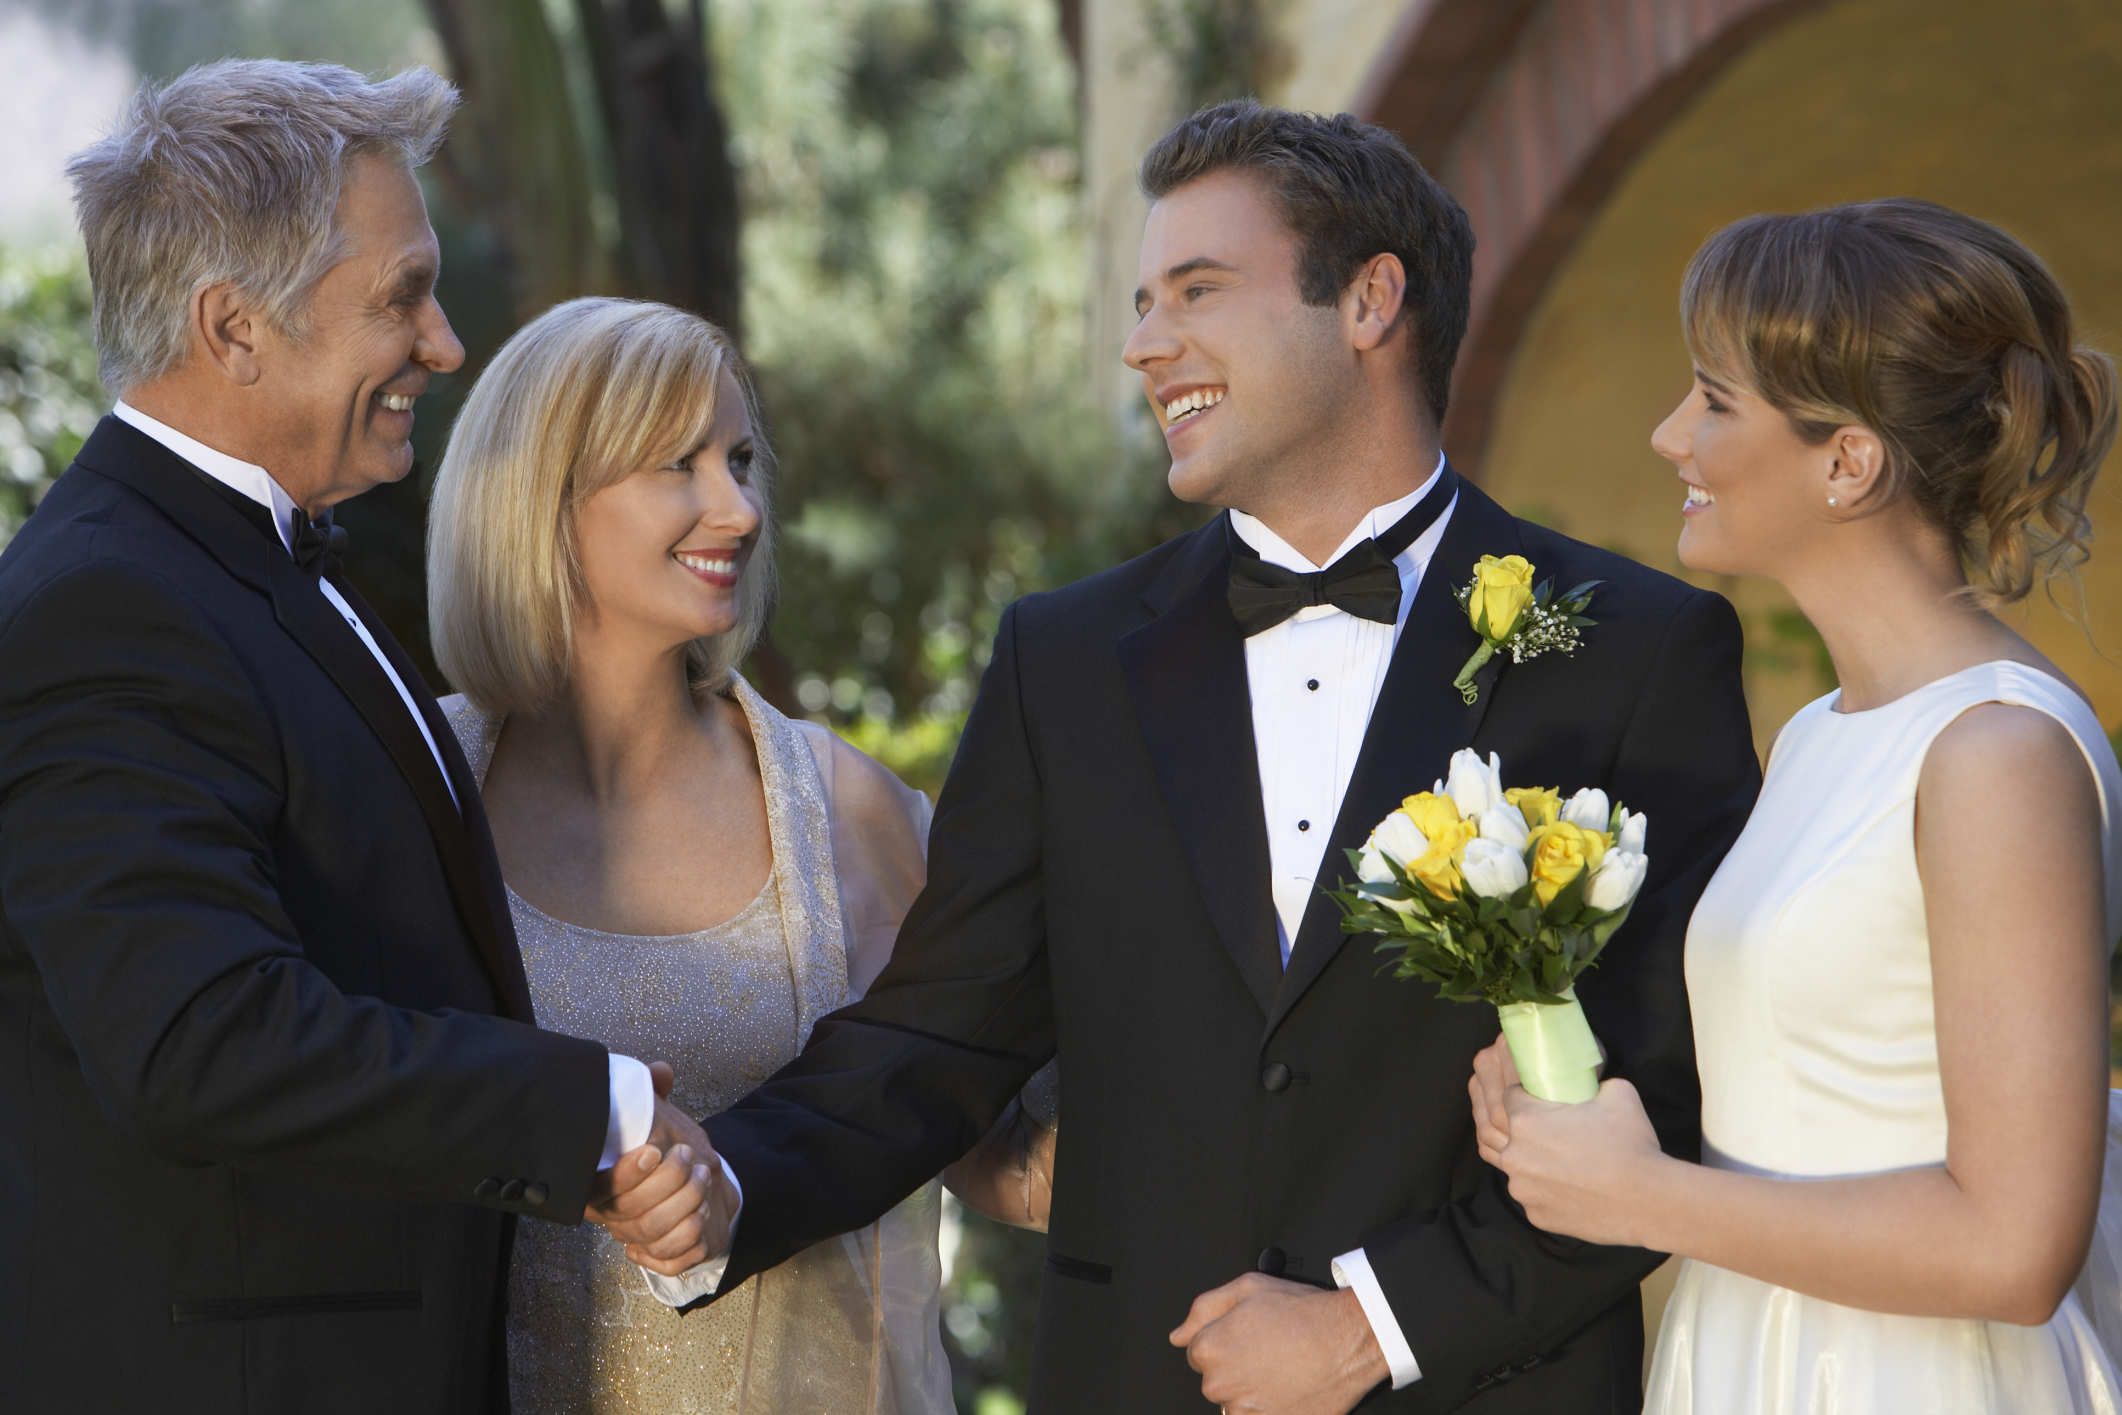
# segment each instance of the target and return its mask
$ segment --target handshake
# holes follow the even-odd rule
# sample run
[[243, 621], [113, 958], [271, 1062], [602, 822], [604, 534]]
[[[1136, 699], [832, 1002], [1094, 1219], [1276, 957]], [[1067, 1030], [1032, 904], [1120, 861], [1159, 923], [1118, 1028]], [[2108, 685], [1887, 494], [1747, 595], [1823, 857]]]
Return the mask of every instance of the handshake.
[[668, 1063], [654, 1062], [649, 1065], [657, 1097], [653, 1126], [648, 1141], [597, 1176], [583, 1218], [601, 1225], [625, 1246], [626, 1256], [639, 1267], [672, 1278], [726, 1253], [741, 1199], [701, 1128], [668, 1099], [676, 1077]]

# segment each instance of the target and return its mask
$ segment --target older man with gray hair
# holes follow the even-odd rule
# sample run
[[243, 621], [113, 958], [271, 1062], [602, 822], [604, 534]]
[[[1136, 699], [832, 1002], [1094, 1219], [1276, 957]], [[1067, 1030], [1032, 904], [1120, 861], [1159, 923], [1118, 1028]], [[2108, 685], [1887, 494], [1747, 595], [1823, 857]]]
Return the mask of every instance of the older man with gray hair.
[[515, 1218], [598, 1221], [662, 1259], [719, 1250], [735, 1197], [698, 1128], [659, 1097], [668, 1079], [595, 1043], [537, 1030], [479, 792], [426, 684], [340, 572], [331, 506], [409, 471], [414, 400], [464, 355], [434, 295], [439, 253], [413, 172], [440, 143], [456, 94], [425, 69], [373, 84], [342, 67], [227, 61], [139, 91], [113, 132], [69, 165], [91, 264], [103, 379], [120, 400], [0, 559], [0, 1406], [27, 1411], [505, 1411], [500, 1309]]

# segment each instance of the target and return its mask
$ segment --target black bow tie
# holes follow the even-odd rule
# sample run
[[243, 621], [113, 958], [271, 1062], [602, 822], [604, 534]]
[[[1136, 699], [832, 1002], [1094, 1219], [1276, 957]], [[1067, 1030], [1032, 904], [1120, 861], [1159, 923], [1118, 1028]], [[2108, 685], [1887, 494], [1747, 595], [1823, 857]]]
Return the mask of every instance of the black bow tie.
[[333, 523], [332, 513], [328, 510], [321, 522], [313, 522], [297, 507], [291, 514], [293, 530], [291, 552], [298, 567], [313, 575], [324, 575], [330, 567], [324, 563], [327, 557], [334, 559], [343, 555], [348, 540], [347, 533]]
[[1285, 621], [1305, 608], [1328, 604], [1358, 618], [1389, 625], [1397, 621], [1401, 597], [1401, 581], [1394, 559], [1443, 514], [1457, 488], [1457, 476], [1447, 465], [1434, 488], [1399, 521], [1378, 537], [1362, 541], [1321, 572], [1296, 572], [1268, 563], [1231, 528], [1229, 534], [1232, 555], [1227, 599], [1232, 613], [1248, 639]]

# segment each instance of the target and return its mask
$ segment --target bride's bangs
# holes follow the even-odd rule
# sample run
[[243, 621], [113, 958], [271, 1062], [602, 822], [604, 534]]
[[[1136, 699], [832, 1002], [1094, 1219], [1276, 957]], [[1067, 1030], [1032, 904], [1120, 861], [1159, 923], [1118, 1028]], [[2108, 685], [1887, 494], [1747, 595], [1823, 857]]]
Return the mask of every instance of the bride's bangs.
[[1785, 414], [1800, 437], [1815, 443], [1850, 421], [1859, 421], [1838, 376], [1855, 314], [1835, 258], [1828, 212], [1797, 215], [1764, 214], [1746, 218], [1718, 231], [1700, 248], [1688, 267], [1681, 294], [1682, 334], [1697, 368], [1756, 395]]

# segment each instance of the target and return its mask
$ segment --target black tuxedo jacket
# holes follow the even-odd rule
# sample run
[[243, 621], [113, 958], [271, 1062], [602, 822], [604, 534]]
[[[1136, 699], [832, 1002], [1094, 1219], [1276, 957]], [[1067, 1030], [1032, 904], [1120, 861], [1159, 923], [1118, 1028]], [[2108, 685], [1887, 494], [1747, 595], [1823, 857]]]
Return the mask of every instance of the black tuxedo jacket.
[[514, 1214], [579, 1220], [608, 1122], [607, 1061], [599, 1045], [537, 1030], [477, 789], [428, 690], [379, 624], [349, 595], [427, 717], [462, 812], [387, 676], [258, 515], [149, 437], [107, 418], [0, 558], [0, 1408], [42, 1412], [480, 1412], [506, 1409], [500, 1305]]
[[[1497, 1035], [1493, 1008], [1439, 1001], [1429, 984], [1394, 982], [1322, 893], [1306, 915], [1286, 970], [1280, 964], [1242, 637], [1225, 604], [1229, 545], [1223, 517], [1143, 558], [1008, 610], [931, 832], [928, 885], [906, 920], [891, 964], [864, 1000], [821, 1021], [799, 1059], [707, 1128], [746, 1190], [726, 1288], [824, 1236], [864, 1224], [976, 1141], [1034, 1069], [1058, 1050], [1064, 1058], [1063, 1121], [1030, 1401], [1037, 1412], [1167, 1412], [1201, 1408], [1198, 1379], [1166, 1339], [1198, 1294], [1259, 1266], [1325, 1284], [1333, 1257], [1362, 1245], [1422, 1368], [1423, 1380], [1372, 1402], [1404, 1411], [1632, 1412], [1640, 1408], [1640, 1280], [1659, 1259], [1639, 1250], [1594, 1247], [1533, 1230], [1475, 1149], [1466, 1087], [1472, 1056]], [[1468, 485], [1416, 595], [1324, 858], [1323, 883], [1348, 875], [1343, 855], [1407, 794], [1430, 787], [1459, 747], [1501, 752], [1510, 783], [1602, 787], [1649, 818], [1652, 873], [1631, 919], [1578, 989], [1616, 1072], [1638, 1084], [1668, 1149], [1693, 1157], [1699, 1104], [1680, 952], [1691, 907], [1752, 806], [1759, 779], [1740, 682], [1741, 629], [1724, 599], [1510, 516]], [[1602, 578], [1578, 652], [1487, 665], [1473, 707], [1450, 684], [1478, 642], [1451, 595], [1481, 554], [1523, 554], [1559, 587]]]

